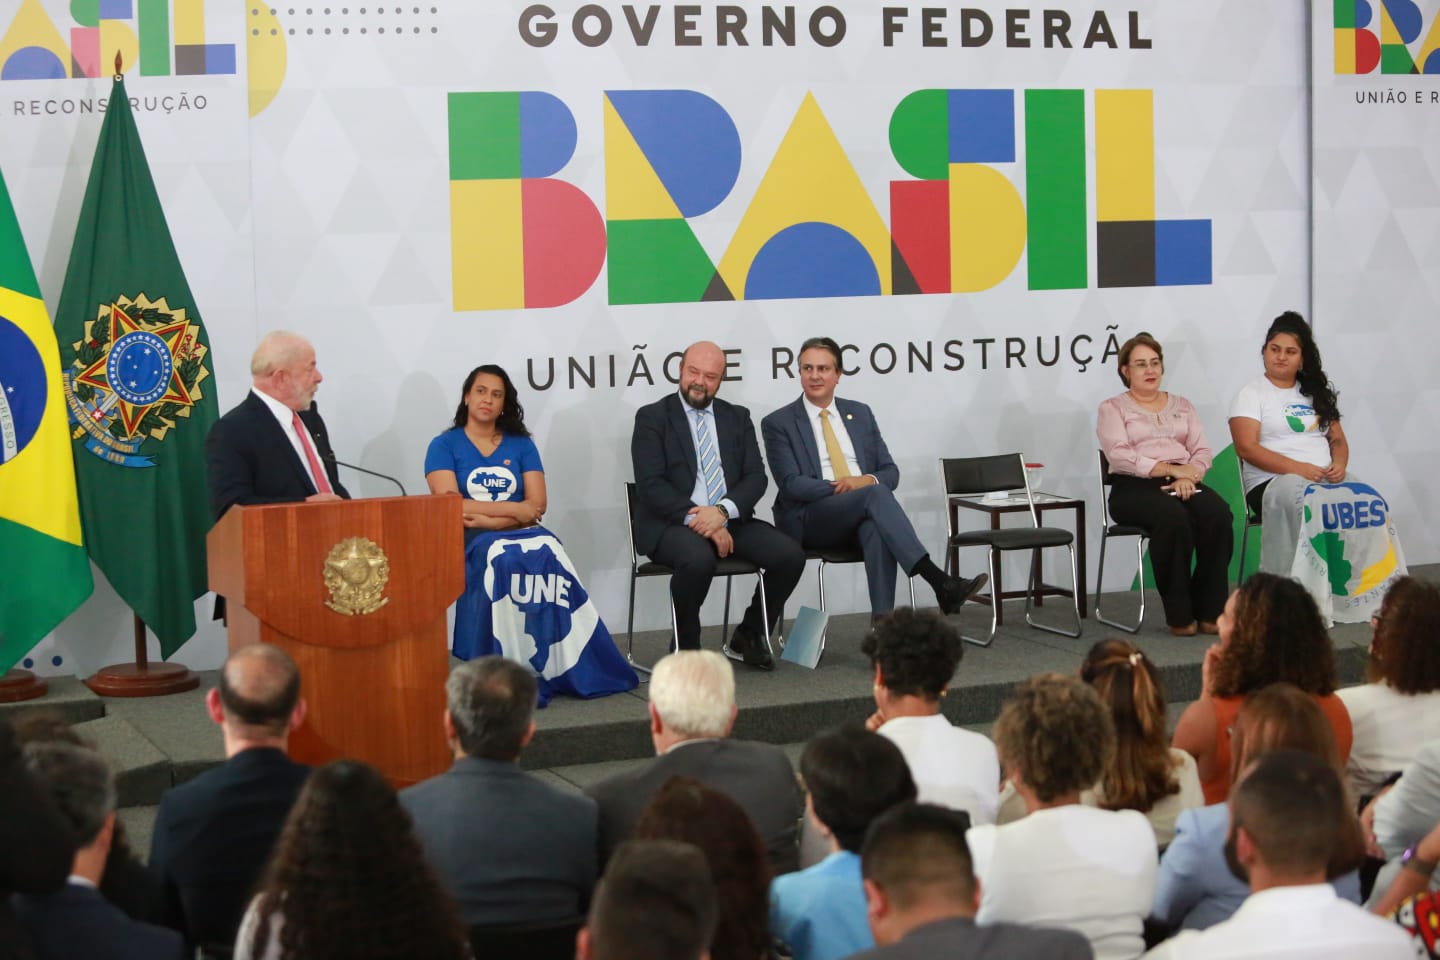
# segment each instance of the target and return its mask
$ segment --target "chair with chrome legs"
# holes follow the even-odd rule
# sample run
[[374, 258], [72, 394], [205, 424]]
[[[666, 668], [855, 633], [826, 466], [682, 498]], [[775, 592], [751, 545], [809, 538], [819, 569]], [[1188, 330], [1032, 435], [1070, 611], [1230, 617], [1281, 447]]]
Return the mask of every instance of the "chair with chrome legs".
[[[641, 665], [635, 660], [633, 648], [633, 631], [636, 583], [641, 578], [673, 575], [673, 569], [668, 565], [642, 558], [635, 545], [634, 515], [636, 487], [634, 482], [625, 482], [626, 515], [631, 561], [626, 658], [633, 668], [644, 675], [651, 674], [652, 667]], [[764, 622], [769, 623], [768, 612], [763, 586], [764, 569], [752, 562], [733, 557], [719, 559], [715, 572], [715, 577], [724, 577], [726, 585], [723, 630], [728, 657], [729, 619], [732, 579], [736, 575], [755, 575], [762, 586], [760, 593]], [[676, 651], [678, 630], [673, 599], [670, 600], [671, 631], [668, 652]], [[770, 644], [768, 635], [764, 640], [769, 650]]]
[[[828, 612], [825, 587], [825, 568], [827, 564], [851, 564], [864, 562], [863, 551], [857, 542], [848, 545], [830, 548], [821, 548], [805, 547], [806, 560], [819, 560], [818, 577], [819, 604], [822, 612]], [[915, 599], [913, 579], [907, 576], [905, 581], [909, 592], [910, 606], [915, 607]], [[819, 655], [824, 656], [826, 634], [822, 634]]]
[[1242, 535], [1237, 564], [1236, 586], [1244, 582], [1245, 565], [1247, 556], [1248, 538], [1251, 529], [1263, 526], [1261, 514], [1252, 511], [1251, 505], [1245, 490], [1243, 468], [1243, 463], [1237, 455], [1236, 464], [1242, 507], [1244, 514], [1242, 522]]
[[[947, 559], [954, 547], [983, 546], [987, 548], [992, 612], [990, 631], [984, 640], [961, 636], [965, 641], [978, 646], [990, 646], [996, 635], [1001, 598], [993, 592], [998, 581], [998, 563], [1004, 551], [1031, 551], [1062, 546], [1068, 548], [1072, 577], [1071, 597], [1075, 628], [1071, 631], [1037, 622], [1032, 617], [1033, 599], [1041, 582], [1038, 562], [1032, 563], [1031, 578], [1025, 593], [1025, 620], [1032, 628], [1072, 637], [1081, 636], [1080, 596], [1085, 586], [1080, 583], [1073, 533], [1067, 529], [1040, 526], [1021, 452], [987, 457], [941, 458], [940, 463], [947, 531]], [[957, 511], [952, 505], [955, 501], [979, 497], [987, 493], [1022, 491], [1031, 522], [1031, 526], [957, 531]]]
[[[1143, 577], [1143, 562], [1149, 538], [1148, 532], [1142, 527], [1115, 523], [1110, 514], [1108, 499], [1112, 482], [1108, 461], [1103, 451], [1098, 451], [1101, 491], [1102, 521], [1099, 566], [1097, 574], [1094, 603], [1094, 616], [1098, 621], [1131, 634], [1137, 633], [1143, 623], [1146, 605]], [[1101, 605], [1106, 548], [1109, 538], [1137, 536], [1136, 579], [1140, 581], [1138, 614], [1133, 625], [1107, 618], [1102, 612]]]

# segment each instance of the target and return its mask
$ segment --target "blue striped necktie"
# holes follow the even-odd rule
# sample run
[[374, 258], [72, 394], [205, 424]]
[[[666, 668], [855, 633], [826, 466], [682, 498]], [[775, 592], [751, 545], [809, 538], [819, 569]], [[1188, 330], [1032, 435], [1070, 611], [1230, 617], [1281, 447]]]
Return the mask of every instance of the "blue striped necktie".
[[699, 451], [698, 462], [700, 471], [704, 479], [706, 490], [710, 506], [718, 503], [724, 496], [726, 492], [723, 470], [710, 427], [710, 410], [697, 411], [697, 426], [696, 431]]

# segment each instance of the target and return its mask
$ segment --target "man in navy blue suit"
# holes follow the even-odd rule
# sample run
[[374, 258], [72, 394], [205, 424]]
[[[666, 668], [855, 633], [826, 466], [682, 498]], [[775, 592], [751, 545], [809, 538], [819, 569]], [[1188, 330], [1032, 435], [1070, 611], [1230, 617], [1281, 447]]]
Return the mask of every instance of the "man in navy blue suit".
[[671, 588], [679, 649], [699, 649], [701, 605], [706, 597], [718, 560], [733, 554], [763, 567], [764, 596], [770, 623], [762, 622], [760, 589], [724, 649], [725, 655], [762, 669], [774, 668], [766, 637], [773, 632], [785, 602], [804, 570], [805, 556], [799, 545], [753, 514], [768, 484], [749, 410], [716, 398], [725, 370], [725, 355], [713, 342], [691, 344], [682, 358], [679, 391], [638, 409], [632, 439], [632, 462], [636, 487], [634, 534], [637, 550], [672, 568]]
[[181, 960], [185, 955], [184, 939], [176, 931], [133, 921], [98, 892], [115, 827], [116, 786], [109, 765], [93, 750], [66, 742], [39, 742], [25, 747], [25, 762], [31, 773], [52, 795], [57, 806], [81, 844], [75, 854], [67, 883], [60, 891], [47, 895], [16, 894], [13, 903], [19, 922], [28, 935], [38, 959], [81, 957], [99, 960]]
[[841, 374], [841, 348], [831, 337], [815, 337], [802, 344], [798, 360], [803, 396], [762, 419], [762, 433], [770, 466], [779, 490], [773, 509], [777, 527], [811, 550], [859, 545], [863, 553], [873, 617], [882, 616], [894, 608], [897, 561], [908, 576], [921, 576], [933, 589], [942, 612], [953, 613], [989, 580], [983, 572], [973, 580], [947, 575], [933, 563], [892, 492], [899, 484], [899, 470], [890, 455], [869, 406], [834, 396]]
[[276, 330], [263, 336], [251, 359], [252, 389], [244, 401], [213, 423], [206, 442], [207, 471], [213, 515], [218, 520], [231, 505], [348, 499], [349, 495], [339, 481], [337, 466], [323, 421], [312, 401], [323, 378], [317, 366], [314, 348], [303, 336]]

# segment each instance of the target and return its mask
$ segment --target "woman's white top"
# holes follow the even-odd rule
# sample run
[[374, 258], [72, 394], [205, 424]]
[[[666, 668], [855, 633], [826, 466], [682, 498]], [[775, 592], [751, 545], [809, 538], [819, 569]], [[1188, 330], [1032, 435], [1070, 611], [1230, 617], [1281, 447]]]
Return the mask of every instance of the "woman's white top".
[[976, 921], [981, 924], [1004, 922], [1071, 929], [1087, 937], [1097, 960], [1132, 960], [1144, 953], [1143, 922], [1150, 910], [1157, 876], [1156, 836], [1145, 816], [1135, 811], [1109, 811], [1076, 804], [1036, 811], [1008, 825], [974, 827], [966, 834], [982, 895]]
[[[1320, 430], [1319, 418], [1308, 397], [1301, 393], [1297, 384], [1285, 389], [1277, 387], [1263, 375], [1244, 386], [1234, 399], [1229, 414], [1230, 418], [1242, 417], [1258, 421], [1260, 425], [1259, 443], [1266, 449], [1298, 461], [1325, 467], [1332, 461], [1327, 433]], [[1248, 492], [1277, 474], [1259, 469], [1247, 462], [1243, 464], [1244, 488]]]
[[1346, 772], [1357, 799], [1375, 794], [1386, 779], [1409, 764], [1426, 742], [1440, 738], [1440, 690], [1415, 694], [1403, 694], [1382, 682], [1340, 689], [1336, 693], [1349, 711], [1353, 732], [1353, 743], [1346, 767]]
[[916, 785], [919, 801], [966, 811], [975, 825], [995, 823], [999, 791], [1000, 771], [997, 751], [992, 741], [984, 735], [955, 726], [941, 714], [921, 717], [915, 716], [896, 717], [885, 722], [877, 731], [897, 745], [904, 756]]

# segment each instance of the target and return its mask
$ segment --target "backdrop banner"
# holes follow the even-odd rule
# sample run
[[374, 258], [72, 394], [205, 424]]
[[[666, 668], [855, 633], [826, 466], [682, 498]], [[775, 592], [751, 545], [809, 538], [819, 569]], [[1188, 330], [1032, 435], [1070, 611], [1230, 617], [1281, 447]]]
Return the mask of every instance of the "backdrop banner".
[[[1306, 3], [1276, 2], [905, 5], [426, 0], [407, 3], [261, 6], [197, 0], [105, 0], [84, 24], [65, 0], [24, 0], [0, 39], [0, 152], [48, 301], [54, 303], [99, 118], [105, 49], [128, 42], [138, 57], [127, 81], [184, 267], [208, 323], [222, 412], [244, 397], [249, 351], [265, 329], [296, 329], [316, 343], [328, 427], [340, 458], [399, 477], [420, 491], [425, 447], [448, 422], [469, 369], [493, 361], [510, 371], [547, 466], [548, 516], [611, 629], [623, 629], [628, 575], [623, 499], [634, 410], [675, 387], [680, 351], [697, 338], [718, 341], [730, 360], [722, 395], [761, 416], [798, 396], [795, 349], [806, 336], [831, 335], [846, 347], [840, 394], [872, 405], [903, 475], [898, 496], [937, 557], [944, 537], [937, 458], [1018, 450], [1044, 466], [1044, 489], [1090, 500], [1090, 537], [1097, 537], [1094, 416], [1099, 401], [1123, 389], [1113, 370], [1119, 342], [1144, 329], [1165, 343], [1168, 387], [1194, 401], [1217, 451], [1230, 445], [1225, 417], [1232, 394], [1260, 371], [1259, 339], [1270, 318], [1289, 307], [1309, 314]], [[57, 633], [110, 631], [124, 650], [112, 595], [98, 594]], [[869, 609], [859, 569], [832, 571], [831, 613]], [[656, 630], [669, 621], [662, 587], [641, 588], [636, 627]], [[207, 626], [177, 657], [204, 667], [223, 650], [217, 630]], [[1413, 559], [1425, 560], [1426, 542], [1407, 533], [1404, 500], [1395, 509]], [[388, 494], [382, 480], [346, 478], [357, 495]], [[816, 604], [811, 575], [790, 604]], [[720, 622], [718, 590], [705, 621]]]

